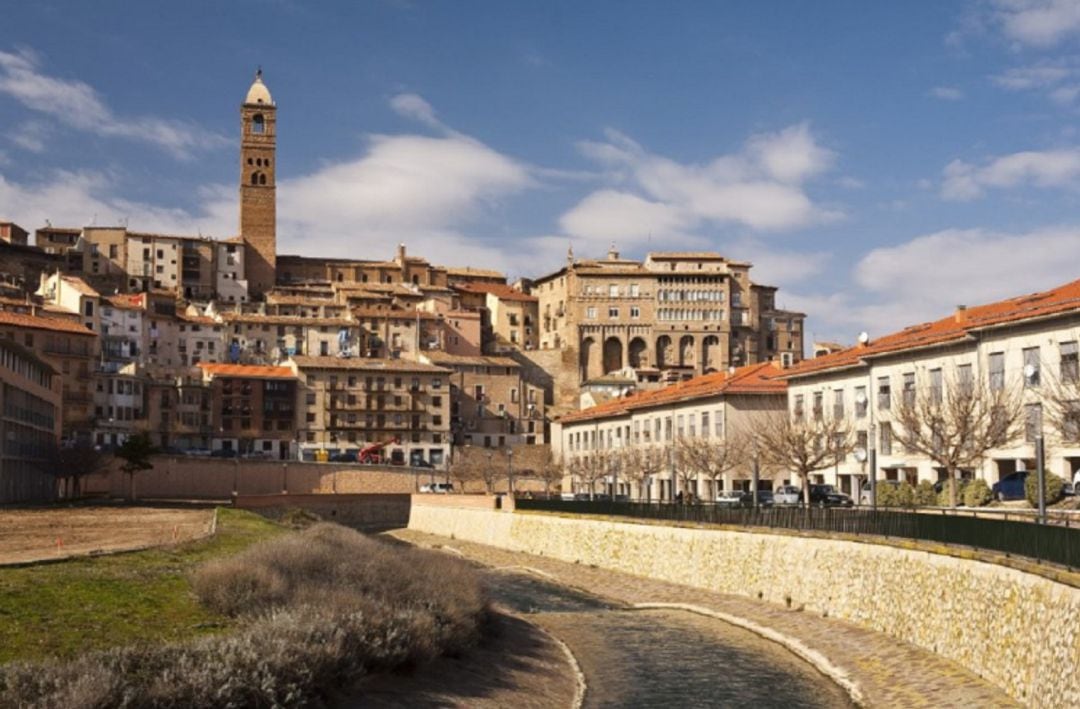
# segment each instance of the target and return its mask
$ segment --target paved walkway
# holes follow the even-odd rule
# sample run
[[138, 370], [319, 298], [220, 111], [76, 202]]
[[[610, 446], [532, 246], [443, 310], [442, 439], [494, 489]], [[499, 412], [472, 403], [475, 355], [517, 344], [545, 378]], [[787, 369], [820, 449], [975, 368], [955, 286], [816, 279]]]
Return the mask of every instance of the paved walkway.
[[721, 594], [538, 556], [407, 530], [391, 532], [397, 538], [419, 546], [449, 548], [478, 563], [497, 568], [526, 568], [549, 576], [555, 581], [618, 603], [630, 605], [677, 604], [743, 620], [762, 629], [783, 634], [816, 653], [854, 684], [855, 694], [866, 707], [1014, 707], [1019, 705], [1001, 690], [952, 661], [890, 637], [832, 618], [825, 618], [742, 597]]

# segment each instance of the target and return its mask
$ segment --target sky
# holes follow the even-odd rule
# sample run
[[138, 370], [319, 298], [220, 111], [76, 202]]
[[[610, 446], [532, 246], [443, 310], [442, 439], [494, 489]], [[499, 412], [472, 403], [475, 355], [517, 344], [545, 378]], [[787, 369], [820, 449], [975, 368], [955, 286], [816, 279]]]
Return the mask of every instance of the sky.
[[133, 230], [230, 238], [238, 232], [239, 106], [259, 65], [278, 108], [278, 252], [387, 260], [398, 243], [440, 265], [496, 268], [514, 276], [538, 276], [561, 268], [571, 245], [576, 257], [602, 257], [614, 243], [623, 256], [641, 257], [650, 250], [710, 250], [754, 263], [753, 280], [779, 287], [778, 305], [807, 312], [810, 338], [852, 343], [860, 331], [879, 335], [974, 304], [1048, 288], [1080, 277], [1080, 134], [1080, 0], [970, 0], [896, 3], [831, 0], [739, 3], [548, 0], [542, 3], [381, 1], [304, 3], [287, 0], [163, 3], [0, 1], [0, 218], [27, 227], [126, 224]]

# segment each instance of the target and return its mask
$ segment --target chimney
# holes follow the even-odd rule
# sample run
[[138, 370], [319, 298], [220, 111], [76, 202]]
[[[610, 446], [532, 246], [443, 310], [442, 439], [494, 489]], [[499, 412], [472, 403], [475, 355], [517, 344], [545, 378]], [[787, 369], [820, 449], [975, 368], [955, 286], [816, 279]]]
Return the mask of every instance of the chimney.
[[966, 314], [967, 306], [962, 304], [957, 305], [954, 317], [955, 322], [960, 323], [965, 322], [967, 318]]
[[395, 260], [398, 264], [403, 266], [405, 264], [406, 256], [406, 247], [404, 243], [399, 243], [397, 247], [397, 252]]
[[607, 255], [608, 260], [619, 260], [619, 253], [616, 249], [613, 241]]

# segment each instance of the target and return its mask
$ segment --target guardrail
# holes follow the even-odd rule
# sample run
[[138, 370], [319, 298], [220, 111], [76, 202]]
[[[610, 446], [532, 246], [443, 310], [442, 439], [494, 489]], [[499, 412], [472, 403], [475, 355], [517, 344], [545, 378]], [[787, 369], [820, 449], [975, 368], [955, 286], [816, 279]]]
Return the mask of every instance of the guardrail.
[[972, 547], [1063, 565], [1072, 569], [1080, 568], [1080, 527], [1065, 525], [1049, 525], [1026, 522], [887, 509], [853, 509], [805, 507], [729, 508], [708, 504], [681, 504], [635, 502], [542, 500], [518, 498], [517, 509], [577, 513], [727, 525], [904, 538]]

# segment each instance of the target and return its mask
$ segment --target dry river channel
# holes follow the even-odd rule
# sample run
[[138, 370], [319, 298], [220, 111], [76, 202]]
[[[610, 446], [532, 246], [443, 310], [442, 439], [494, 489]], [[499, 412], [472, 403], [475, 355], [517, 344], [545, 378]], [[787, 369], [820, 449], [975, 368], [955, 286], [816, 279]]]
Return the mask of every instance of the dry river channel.
[[485, 575], [493, 602], [562, 640], [574, 656], [586, 680], [584, 707], [854, 707], [847, 693], [807, 663], [779, 645], [719, 620], [681, 610], [634, 610], [549, 581], [537, 575], [517, 570], [488, 570]]

